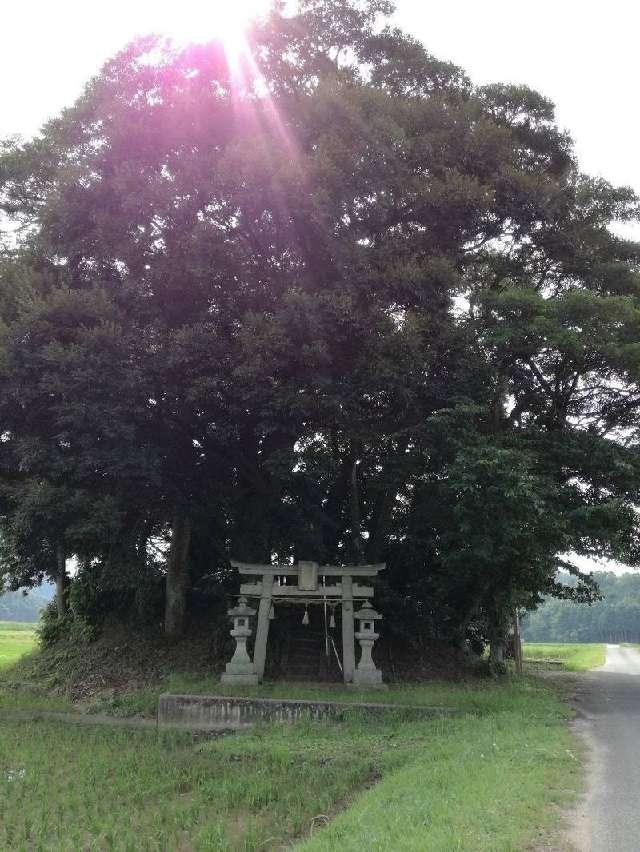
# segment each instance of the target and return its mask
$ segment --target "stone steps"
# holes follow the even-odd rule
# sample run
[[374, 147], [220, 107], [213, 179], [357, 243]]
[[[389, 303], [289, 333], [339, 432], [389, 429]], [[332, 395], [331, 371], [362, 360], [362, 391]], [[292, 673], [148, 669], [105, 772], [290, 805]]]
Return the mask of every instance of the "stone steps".
[[334, 679], [338, 680], [340, 674], [332, 648], [328, 659], [325, 652], [325, 637], [322, 631], [311, 631], [305, 627], [300, 627], [291, 632], [288, 643], [288, 653], [284, 677], [289, 680], [300, 681], [324, 681]]

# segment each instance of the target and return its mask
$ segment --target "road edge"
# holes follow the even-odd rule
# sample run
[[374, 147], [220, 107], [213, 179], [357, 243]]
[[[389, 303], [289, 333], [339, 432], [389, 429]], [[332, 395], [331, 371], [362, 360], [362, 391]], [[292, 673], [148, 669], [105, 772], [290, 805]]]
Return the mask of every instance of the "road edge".
[[569, 722], [569, 728], [573, 737], [580, 746], [580, 759], [583, 771], [583, 789], [573, 807], [565, 813], [566, 827], [563, 833], [564, 847], [572, 852], [590, 852], [592, 845], [592, 814], [599, 773], [602, 763], [599, 753], [599, 746], [594, 733], [592, 719], [581, 706], [581, 687], [592, 673], [600, 672], [608, 664], [605, 656], [605, 663], [581, 674], [577, 674], [571, 690], [567, 697], [567, 701], [574, 715]]

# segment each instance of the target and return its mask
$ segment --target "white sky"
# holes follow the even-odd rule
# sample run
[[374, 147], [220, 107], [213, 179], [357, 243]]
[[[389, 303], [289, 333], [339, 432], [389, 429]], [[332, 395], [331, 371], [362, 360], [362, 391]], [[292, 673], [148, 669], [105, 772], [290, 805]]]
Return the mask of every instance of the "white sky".
[[[451, 60], [463, 67], [476, 83], [499, 82], [526, 83], [556, 102], [558, 123], [573, 136], [582, 169], [618, 184], [630, 185], [640, 194], [640, 135], [639, 60], [640, 5], [630, 0], [539, 0], [527, 3], [510, 0], [453, 0], [435, 3], [424, 0], [397, 0], [397, 22], [422, 41], [436, 57]], [[86, 80], [99, 70], [102, 63], [134, 36], [154, 32], [203, 38], [216, 32], [219, 22], [245, 5], [258, 6], [266, 0], [115, 0], [107, 3], [88, 0], [24, 0], [18, 3], [3, 2], [0, 44], [0, 137], [17, 134], [28, 136], [79, 95]], [[640, 240], [640, 225], [628, 228], [628, 235]]]

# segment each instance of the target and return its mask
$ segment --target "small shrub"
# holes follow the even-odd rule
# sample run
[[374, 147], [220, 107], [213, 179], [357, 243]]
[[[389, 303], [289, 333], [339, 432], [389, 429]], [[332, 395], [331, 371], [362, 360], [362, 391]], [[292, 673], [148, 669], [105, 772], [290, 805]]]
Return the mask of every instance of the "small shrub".
[[88, 644], [96, 638], [96, 628], [83, 617], [70, 612], [61, 618], [58, 614], [56, 603], [52, 600], [42, 612], [41, 620], [36, 631], [40, 642], [43, 647], [50, 647], [64, 639], [68, 639], [82, 645]]

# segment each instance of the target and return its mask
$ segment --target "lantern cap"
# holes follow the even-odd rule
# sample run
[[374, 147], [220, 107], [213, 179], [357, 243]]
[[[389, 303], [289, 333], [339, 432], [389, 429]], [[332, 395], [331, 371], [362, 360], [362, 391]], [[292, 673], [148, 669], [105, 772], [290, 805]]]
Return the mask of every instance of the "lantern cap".
[[382, 615], [369, 606], [363, 606], [359, 611], [355, 613], [355, 617], [361, 620], [373, 621], [382, 619]]
[[236, 606], [228, 610], [228, 616], [233, 618], [238, 617], [250, 617], [256, 614], [256, 610], [247, 605], [247, 599], [244, 597], [240, 597]]

